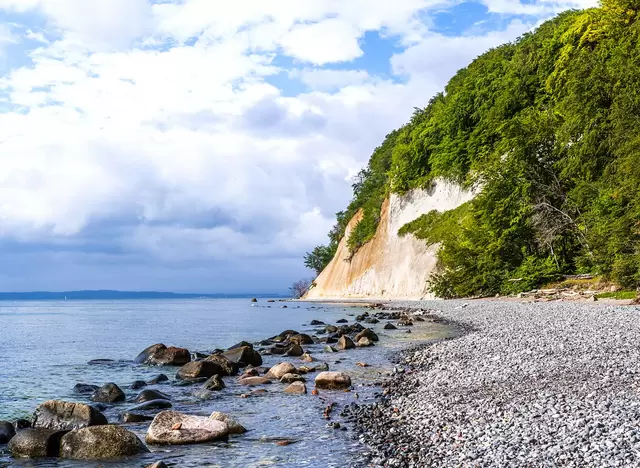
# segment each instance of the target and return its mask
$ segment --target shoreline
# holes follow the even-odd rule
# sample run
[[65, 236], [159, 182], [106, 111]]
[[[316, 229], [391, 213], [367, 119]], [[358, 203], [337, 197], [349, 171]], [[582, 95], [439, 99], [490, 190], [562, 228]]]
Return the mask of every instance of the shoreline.
[[439, 309], [433, 314], [466, 330], [454, 339], [410, 346], [396, 354], [399, 370], [384, 381], [382, 394], [374, 404], [346, 408], [342, 414], [356, 429], [360, 439], [370, 450], [365, 456], [366, 466], [555, 466], [559, 464], [577, 466], [624, 466], [640, 463], [640, 431], [637, 426], [637, 413], [640, 409], [640, 316], [638, 308], [602, 302], [562, 301], [536, 303], [493, 300], [473, 301], [396, 301], [384, 306], [393, 310]]

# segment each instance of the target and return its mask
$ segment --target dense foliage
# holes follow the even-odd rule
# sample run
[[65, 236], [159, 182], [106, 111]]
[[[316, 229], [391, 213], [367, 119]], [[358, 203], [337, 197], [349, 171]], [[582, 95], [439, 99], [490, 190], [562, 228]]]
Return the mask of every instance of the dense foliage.
[[430, 213], [402, 228], [402, 234], [412, 233], [430, 243], [439, 243], [439, 273], [432, 278], [431, 290], [445, 297], [507, 293], [531, 288], [565, 274], [589, 272], [599, 274], [626, 287], [637, 287], [640, 282], [640, 85], [640, 0], [604, 0], [601, 8], [566, 12], [516, 41], [485, 53], [453, 77], [443, 93], [433, 98], [425, 109], [417, 110], [408, 124], [388, 137], [354, 187], [354, 198], [347, 212], [338, 215], [337, 236], [352, 214], [362, 207], [365, 216], [348, 240], [353, 252], [374, 233], [380, 204], [389, 191], [401, 192], [428, 185], [440, 177], [473, 187], [480, 192], [472, 202], [447, 213]]

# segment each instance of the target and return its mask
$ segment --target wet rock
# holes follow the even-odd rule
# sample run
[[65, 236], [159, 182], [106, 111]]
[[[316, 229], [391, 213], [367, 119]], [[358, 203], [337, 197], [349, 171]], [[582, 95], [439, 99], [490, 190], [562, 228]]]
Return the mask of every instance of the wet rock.
[[296, 343], [292, 343], [285, 351], [285, 355], [293, 357], [298, 357], [303, 355], [304, 354], [304, 350], [303, 349], [300, 345]]
[[62, 431], [39, 427], [41, 428], [28, 428], [18, 432], [9, 442], [8, 448], [14, 458], [31, 458], [58, 457], [60, 449], [60, 441], [67, 431]]
[[353, 341], [348, 336], [344, 335], [338, 340], [338, 341], [337, 345], [336, 345], [339, 350], [345, 350], [352, 349], [356, 347]]
[[137, 403], [143, 403], [148, 401], [157, 400], [170, 400], [169, 396], [157, 390], [148, 389], [143, 391], [138, 394], [134, 401]]
[[137, 390], [141, 388], [143, 388], [147, 386], [147, 384], [145, 381], [141, 380], [136, 380], [131, 384], [129, 388], [133, 390]]
[[144, 402], [134, 406], [130, 408], [130, 411], [146, 411], [171, 408], [173, 406], [171, 402], [165, 399], [158, 399]]
[[148, 430], [146, 436], [146, 443], [156, 445], [178, 445], [203, 443], [221, 440], [228, 440], [229, 428], [225, 422], [214, 420], [207, 417], [188, 415], [173, 411], [165, 411], [160, 413], [155, 417]]
[[316, 376], [315, 381], [316, 388], [322, 389], [333, 390], [338, 390], [347, 389], [351, 387], [351, 379], [348, 374], [341, 372], [322, 372]]
[[335, 333], [338, 331], [338, 327], [337, 327], [333, 325], [327, 325], [325, 328], [325, 333]]
[[247, 386], [255, 386], [260, 385], [271, 384], [272, 382], [269, 378], [265, 377], [241, 377], [238, 381], [239, 386], [240, 385]]
[[325, 323], [321, 321], [314, 319], [312, 321], [311, 319], [310, 325], [313, 326], [325, 325]]
[[359, 347], [369, 347], [374, 346], [374, 344], [372, 340], [371, 340], [367, 337], [363, 337], [358, 340], [357, 345]]
[[16, 431], [22, 430], [23, 429], [30, 428], [32, 425], [31, 421], [24, 419], [17, 419], [14, 423], [14, 427]]
[[209, 356], [204, 360], [207, 362], [213, 362], [219, 365], [223, 371], [222, 373], [219, 373], [219, 375], [228, 376], [233, 376], [237, 375], [240, 367], [237, 363], [233, 362], [224, 355], [222, 354], [214, 354]]
[[301, 356], [300, 360], [308, 363], [315, 362], [316, 360], [313, 356], [307, 353], [306, 353]]
[[86, 404], [66, 402], [57, 400], [50, 400], [38, 406], [34, 413], [33, 426], [37, 428], [42, 428], [66, 431], [97, 425], [104, 425], [108, 424], [106, 417], [98, 410]]
[[72, 431], [63, 436], [60, 445], [60, 457], [69, 459], [84, 460], [107, 459], [132, 456], [148, 452], [146, 447], [135, 434], [117, 425], [107, 425], [103, 426], [94, 426]]
[[295, 366], [287, 362], [283, 362], [276, 365], [271, 368], [264, 377], [278, 379], [282, 378], [285, 374], [292, 373], [297, 373]]
[[255, 368], [252, 368], [245, 370], [241, 377], [253, 377], [260, 376], [260, 372], [256, 369]]
[[324, 350], [325, 353], [333, 353], [337, 352], [337, 349], [329, 345], [326, 345], [323, 350]]
[[370, 317], [364, 320], [364, 322], [368, 324], [375, 324], [379, 323], [379, 320], [373, 317]]
[[347, 319], [339, 319], [341, 320], [337, 320], [336, 323], [343, 324], [349, 323]]
[[232, 362], [241, 367], [252, 366], [261, 366], [263, 361], [261, 355], [250, 346], [240, 346], [238, 347], [232, 348], [224, 352], [223, 355]]
[[203, 388], [210, 391], [219, 391], [225, 388], [226, 387], [220, 375], [215, 375], [210, 378], [203, 384]]
[[280, 380], [281, 383], [289, 384], [295, 382], [305, 382], [306, 380], [305, 378], [298, 374], [294, 373], [289, 373], [284, 375], [283, 375]]
[[237, 421], [224, 413], [218, 412], [213, 412], [209, 418], [213, 420], [222, 422], [226, 424], [230, 434], [244, 434], [248, 430], [244, 427]]
[[383, 328], [386, 330], [395, 330], [398, 328], [389, 322], [385, 324]]
[[258, 302], [257, 298], [252, 298], [251, 301], [252, 303], [256, 303]]
[[145, 349], [134, 359], [134, 363], [140, 364], [162, 366], [168, 365], [179, 366], [183, 365], [191, 361], [191, 354], [187, 349], [174, 347], [167, 347], [163, 344], [155, 344]]
[[221, 367], [218, 363], [210, 361], [198, 361], [186, 364], [177, 371], [176, 378], [178, 380], [191, 380], [201, 378], [209, 378], [215, 375], [227, 375], [225, 369]]
[[368, 328], [367, 328], [359, 332], [355, 337], [355, 342], [359, 342], [361, 338], [365, 337], [374, 342], [380, 341], [378, 336], [375, 332]]
[[304, 382], [299, 381], [291, 383], [292, 384], [285, 388], [284, 392], [292, 394], [307, 394], [307, 388]]
[[95, 392], [99, 387], [100, 386], [95, 385], [80, 383], [79, 383], [74, 386], [74, 393], [83, 394], [91, 394]]
[[146, 468], [168, 468], [168, 467], [164, 462], [160, 461], [146, 466]]
[[184, 380], [179, 380], [172, 383], [172, 386], [181, 387], [191, 386], [199, 384], [202, 384], [208, 380], [208, 377], [201, 377], [197, 378]]
[[307, 345], [314, 344], [314, 341], [309, 335], [305, 334], [296, 334], [298, 335], [293, 335], [289, 337], [289, 341], [290, 341], [297, 344], [301, 346], [303, 345]]
[[243, 347], [248, 347], [253, 349], [253, 344], [243, 340], [243, 341], [240, 342], [228, 348], [227, 351]]
[[14, 425], [12, 423], [5, 421], [0, 421], [0, 444], [6, 444], [15, 436], [16, 432]]
[[104, 403], [111, 403], [124, 401], [126, 397], [123, 391], [114, 383], [108, 383], [96, 390], [92, 395], [90, 399], [95, 402]]
[[153, 385], [169, 381], [169, 377], [164, 374], [160, 374], [155, 377], [147, 382], [148, 385]]
[[112, 359], [95, 359], [88, 361], [89, 366], [90, 365], [106, 365], [115, 363], [116, 361]]
[[139, 423], [148, 421], [153, 420], [153, 416], [151, 416], [139, 413], [129, 411], [121, 414], [120, 418], [123, 423]]

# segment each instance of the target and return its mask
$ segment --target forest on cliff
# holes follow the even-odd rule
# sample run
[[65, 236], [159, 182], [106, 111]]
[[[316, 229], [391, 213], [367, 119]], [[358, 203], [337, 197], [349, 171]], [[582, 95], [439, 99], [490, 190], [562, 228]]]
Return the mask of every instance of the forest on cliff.
[[599, 275], [628, 289], [640, 285], [640, 0], [603, 0], [599, 8], [565, 12], [511, 43], [489, 50], [455, 75], [441, 93], [432, 98], [424, 109], [416, 109], [408, 124], [390, 133], [355, 180], [353, 199], [345, 211], [338, 213], [328, 246], [318, 246], [304, 258], [306, 265], [319, 272], [331, 259], [350, 219], [361, 209], [364, 215], [347, 240], [352, 253], [374, 236], [383, 200], [392, 192], [402, 193], [446, 179], [478, 191], [477, 197], [453, 211], [428, 213], [401, 229], [400, 235], [412, 234], [431, 244], [439, 243], [438, 272], [431, 278], [430, 289], [442, 298], [510, 293], [531, 289], [567, 274], [590, 273]]

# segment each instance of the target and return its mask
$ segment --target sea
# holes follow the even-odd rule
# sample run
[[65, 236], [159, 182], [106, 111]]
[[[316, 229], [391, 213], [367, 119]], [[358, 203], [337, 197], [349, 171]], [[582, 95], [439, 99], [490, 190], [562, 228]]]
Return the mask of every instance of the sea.
[[[0, 445], [0, 467], [143, 467], [160, 459], [172, 467], [333, 467], [356, 466], [365, 449], [347, 423], [335, 430], [323, 416], [324, 407], [333, 402], [340, 407], [354, 403], [360, 404], [373, 401], [379, 391], [376, 384], [392, 370], [391, 356], [394, 352], [415, 342], [441, 339], [455, 333], [444, 324], [425, 322], [407, 334], [405, 329], [387, 331], [382, 329], [384, 322], [371, 326], [380, 336], [378, 346], [326, 354], [322, 343], [305, 347], [317, 360], [329, 363], [330, 369], [349, 372], [355, 385], [352, 392], [324, 392], [319, 396], [286, 394], [282, 383], [265, 386], [265, 395], [243, 398], [251, 389], [239, 386], [233, 377], [225, 377], [226, 388], [204, 402], [192, 394], [197, 387], [180, 387], [172, 385], [177, 368], [140, 366], [132, 362], [138, 353], [152, 344], [161, 343], [203, 353], [227, 348], [243, 340], [256, 343], [290, 328], [309, 335], [320, 334], [323, 327], [308, 325], [314, 319], [333, 325], [341, 318], [353, 323], [355, 316], [367, 310], [358, 305], [293, 302], [269, 302], [262, 298], [253, 304], [248, 298], [230, 299], [188, 299], [0, 301], [0, 420], [30, 419], [37, 404], [52, 399], [90, 403], [87, 396], [74, 393], [76, 383], [100, 385], [113, 381], [125, 391], [128, 401], [109, 406], [104, 412], [110, 423], [118, 423], [120, 414], [134, 405], [133, 400], [139, 391], [128, 389], [133, 380], [149, 380], [162, 372], [172, 381], [148, 387], [170, 394], [175, 410], [191, 414], [208, 415], [215, 410], [227, 413], [247, 428], [248, 432], [224, 442], [190, 446], [150, 447], [151, 453], [131, 459], [93, 462], [75, 462], [57, 459], [17, 460], [12, 458], [5, 446]], [[263, 364], [267, 367], [286, 360], [301, 366], [299, 359], [265, 355]], [[144, 440], [148, 423], [125, 426]], [[313, 386], [313, 373], [307, 376], [309, 391]], [[89, 364], [95, 360], [110, 360], [100, 364]], [[278, 445], [281, 440], [290, 441], [289, 445]], [[370, 367], [360, 367], [357, 362], [366, 363]]]

